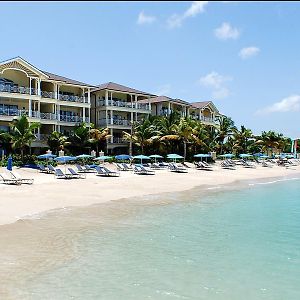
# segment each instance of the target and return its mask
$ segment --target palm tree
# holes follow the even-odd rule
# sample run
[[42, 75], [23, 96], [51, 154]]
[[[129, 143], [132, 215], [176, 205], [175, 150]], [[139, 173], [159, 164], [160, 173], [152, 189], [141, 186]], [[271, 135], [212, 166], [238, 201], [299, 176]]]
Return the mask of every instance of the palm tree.
[[8, 152], [11, 147], [11, 136], [8, 132], [2, 131], [0, 129], [0, 148], [2, 148], [6, 150], [6, 152], [7, 150]]
[[69, 145], [71, 143], [69, 142], [68, 141], [68, 137], [59, 132], [55, 131], [48, 136], [47, 143], [52, 151], [56, 154], [57, 154], [59, 150], [63, 150], [65, 146]]
[[132, 129], [132, 133], [124, 132], [123, 131], [123, 136], [126, 140], [131, 142], [141, 148], [141, 152], [143, 155], [145, 147], [149, 146], [150, 145], [156, 140], [159, 138], [159, 133], [149, 119], [147, 119], [141, 122], [134, 123]]
[[263, 131], [260, 137], [258, 137], [256, 143], [259, 145], [261, 145], [262, 149], [263, 152], [267, 152], [268, 155], [273, 153], [275, 149], [278, 149], [280, 144], [280, 140], [281, 138], [279, 134], [274, 131], [267, 131], [269, 132]]
[[243, 153], [247, 153], [249, 147], [251, 143], [251, 138], [253, 141], [253, 137], [251, 129], [247, 129], [245, 126], [241, 126], [241, 128], [240, 130], [236, 128], [233, 131], [233, 150], [238, 154]]
[[109, 129], [107, 128], [94, 128], [94, 126], [93, 125], [89, 132], [90, 136], [89, 142], [96, 145], [96, 151], [98, 154], [99, 150], [99, 145], [100, 145], [107, 141], [111, 136], [109, 133]]
[[209, 130], [208, 129], [205, 125], [198, 121], [195, 121], [193, 125], [192, 130], [191, 136], [194, 147], [194, 151], [196, 155], [196, 149], [197, 147], [201, 147], [204, 151], [208, 151], [210, 148], [211, 143]]
[[224, 117], [219, 119], [219, 127], [217, 130], [217, 134], [216, 141], [218, 142], [220, 149], [220, 154], [223, 154], [223, 147], [226, 140], [228, 138], [233, 135], [234, 129], [235, 129], [234, 122], [230, 117]]
[[76, 149], [76, 152], [81, 152], [77, 150], [81, 150], [86, 147], [89, 143], [89, 133], [90, 129], [85, 122], [80, 124], [75, 126], [74, 128], [73, 135], [70, 136], [68, 140], [70, 143], [70, 145]]
[[10, 125], [10, 126], [12, 130], [11, 135], [12, 145], [13, 149], [20, 149], [21, 154], [21, 158], [23, 161], [25, 147], [30, 147], [31, 144], [36, 138], [34, 131], [38, 128], [39, 128], [41, 124], [36, 122], [30, 123], [29, 124], [28, 118], [24, 115], [14, 120], [13, 121]]

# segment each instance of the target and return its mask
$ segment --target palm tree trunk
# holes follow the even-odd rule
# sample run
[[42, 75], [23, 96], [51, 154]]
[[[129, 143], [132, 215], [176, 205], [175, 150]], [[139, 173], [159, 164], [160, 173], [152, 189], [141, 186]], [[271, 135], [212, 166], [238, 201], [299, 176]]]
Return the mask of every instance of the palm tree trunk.
[[186, 141], [183, 141], [184, 145], [184, 161], [185, 163], [186, 155], [186, 149], [187, 151], [186, 146]]

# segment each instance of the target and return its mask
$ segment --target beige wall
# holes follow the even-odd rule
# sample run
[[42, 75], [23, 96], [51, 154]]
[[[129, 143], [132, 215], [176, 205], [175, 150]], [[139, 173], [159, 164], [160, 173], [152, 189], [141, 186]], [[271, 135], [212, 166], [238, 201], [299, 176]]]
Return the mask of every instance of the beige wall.
[[3, 78], [9, 79], [13, 81], [20, 86], [29, 87], [29, 79], [25, 73], [21, 71], [9, 69], [7, 69], [2, 74], [1, 72], [0, 77]]
[[24, 100], [20, 99], [20, 100], [15, 99], [1, 98], [0, 100], [0, 104], [13, 105], [18, 105], [18, 109], [26, 109], [26, 111], [29, 107], [29, 102], [28, 100]]
[[81, 96], [82, 96], [82, 89], [78, 87], [69, 86], [65, 85], [59, 87], [59, 92], [67, 92], [74, 93], [74, 95]]

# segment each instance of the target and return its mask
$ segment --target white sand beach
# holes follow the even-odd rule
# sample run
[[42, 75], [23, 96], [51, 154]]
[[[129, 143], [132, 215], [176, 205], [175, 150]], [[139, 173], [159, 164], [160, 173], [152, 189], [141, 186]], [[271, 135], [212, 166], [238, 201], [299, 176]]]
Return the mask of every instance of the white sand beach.
[[[257, 180], [277, 177], [294, 176], [300, 176], [300, 166], [294, 166], [289, 169], [282, 167], [264, 168], [258, 165], [256, 169], [250, 169], [239, 167], [235, 170], [226, 170], [222, 169], [216, 164], [212, 172], [206, 171], [202, 171], [190, 168], [188, 173], [183, 174], [171, 172], [167, 170], [156, 170], [154, 176], [150, 175], [137, 175], [132, 172], [122, 172], [120, 177], [113, 178], [100, 177], [93, 174], [87, 174], [86, 179], [76, 179], [70, 180], [56, 179], [54, 175], [40, 173], [36, 170], [24, 168], [22, 169], [15, 168], [19, 174], [25, 178], [34, 178], [34, 185], [11, 186], [0, 183], [0, 224], [5, 224], [12, 223], [27, 216], [37, 214], [51, 210], [67, 207], [86, 206], [124, 198], [188, 190], [201, 185], [209, 185], [213, 186], [227, 184], [242, 180]], [[115, 166], [107, 164], [112, 170]], [[6, 171], [3, 168], [0, 172]]]

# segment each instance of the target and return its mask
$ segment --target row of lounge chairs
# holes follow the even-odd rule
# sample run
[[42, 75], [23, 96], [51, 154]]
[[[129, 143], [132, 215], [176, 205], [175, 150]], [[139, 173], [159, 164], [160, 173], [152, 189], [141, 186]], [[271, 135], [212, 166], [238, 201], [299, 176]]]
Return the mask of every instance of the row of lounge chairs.
[[0, 174], [0, 178], [4, 184], [13, 185], [29, 184], [33, 184], [34, 180], [35, 179], [29, 178], [25, 178], [21, 177], [18, 173], [10, 171], [3, 173]]

